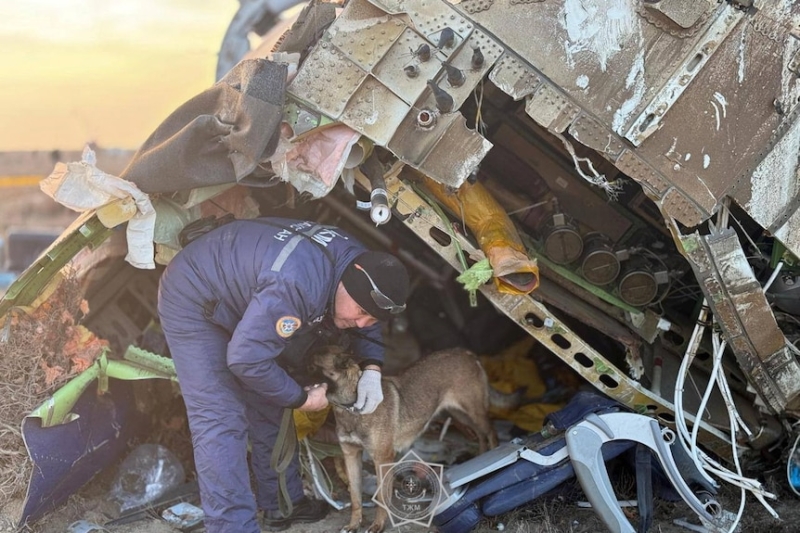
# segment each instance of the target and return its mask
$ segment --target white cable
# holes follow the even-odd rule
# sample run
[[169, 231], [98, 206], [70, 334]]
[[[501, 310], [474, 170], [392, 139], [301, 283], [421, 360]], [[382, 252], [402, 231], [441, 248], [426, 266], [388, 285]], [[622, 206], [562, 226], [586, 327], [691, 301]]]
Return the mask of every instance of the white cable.
[[[574, 148], [567, 138], [557, 132], [551, 132], [560, 140], [571, 156], [573, 161], [574, 167], [579, 176], [588, 182], [605, 190], [611, 200], [617, 200], [621, 186], [617, 181], [617, 183], [609, 182], [605, 175], [599, 173], [595, 168], [591, 160], [577, 155]], [[586, 173], [581, 167], [582, 162], [586, 164], [589, 174]]]
[[[740, 504], [735, 518], [727, 533], [734, 533], [743, 515], [745, 504], [746, 495], [744, 487], [740, 487]], [[734, 417], [730, 415], [730, 410], [729, 412], [729, 418], [732, 441], [734, 462], [736, 467], [737, 473], [741, 476], [741, 467], [739, 461], [738, 455], [736, 452], [736, 447], [735, 440], [733, 437], [735, 434]]]
[[337, 501], [332, 496], [328, 488], [323, 485], [318, 468], [317, 459], [314, 455], [306, 437], [301, 442], [304, 444], [314, 485], [317, 493], [328, 503], [337, 510], [343, 510], [351, 504]]
[[784, 264], [783, 259], [777, 264], [770, 277], [763, 287], [763, 292], [766, 293], [778, 275]]
[[[696, 422], [692, 428], [690, 444], [692, 450], [698, 450], [697, 439], [700, 427], [700, 422], [704, 413], [714, 387], [719, 370], [721, 366], [722, 358], [722, 353], [726, 345], [725, 341], [720, 342], [717, 334], [712, 334], [713, 354], [713, 364], [710, 378], [707, 385], [695, 418]], [[731, 438], [735, 440], [732, 433]]]
[[[776, 498], [773, 494], [767, 492], [758, 481], [743, 476], [740, 466], [736, 441], [736, 425], [741, 424], [746, 428], [732, 401], [726, 401], [730, 424], [733, 459], [737, 472], [731, 471], [704, 453], [697, 445], [697, 435], [704, 411], [714, 385], [717, 383], [723, 395], [730, 393], [721, 362], [726, 343], [721, 341], [717, 332], [712, 338], [714, 349], [714, 364], [708, 385], [702, 399], [691, 434], [688, 429], [683, 408], [682, 396], [687, 375], [703, 333], [708, 312], [705, 300], [681, 365], [676, 381], [675, 398], [677, 432], [682, 443], [689, 452], [690, 456], [704, 476], [710, 480], [706, 472], [711, 473], [722, 480], [753, 493], [756, 498], [772, 515], [777, 517], [777, 512], [766, 502], [765, 497]], [[743, 512], [744, 505], [742, 501], [734, 526], [740, 521]], [[712, 484], [717, 484], [711, 479]]]
[[727, 379], [718, 380], [718, 384], [720, 388], [720, 391], [726, 404], [734, 407], [731, 411], [735, 417], [737, 425], [740, 428], [746, 433], [748, 437], [752, 437], [752, 432], [744, 421], [739, 413], [735, 408], [735, 405], [732, 393], [729, 386]]
[[792, 343], [787, 340], [786, 343], [787, 348], [795, 355], [800, 357], [800, 348], [799, 348]]
[[690, 439], [683, 406], [683, 396], [685, 381], [689, 373], [689, 368], [694, 359], [705, 329], [709, 313], [709, 308], [706, 300], [703, 300], [694, 329], [690, 338], [677, 375], [674, 396], [675, 413], [677, 433], [683, 445], [692, 458], [699, 472], [701, 472], [709, 483], [716, 485], [716, 482], [707, 475], [697, 454], [689, 445]]

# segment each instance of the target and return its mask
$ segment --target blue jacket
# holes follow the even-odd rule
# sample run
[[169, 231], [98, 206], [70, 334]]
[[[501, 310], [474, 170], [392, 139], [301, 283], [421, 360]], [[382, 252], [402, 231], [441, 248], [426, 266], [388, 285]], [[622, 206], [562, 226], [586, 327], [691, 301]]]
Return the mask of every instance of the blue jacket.
[[[184, 306], [187, 313], [201, 312], [206, 320], [228, 332], [230, 339], [225, 357], [228, 368], [250, 388], [276, 405], [298, 408], [306, 400], [306, 392], [276, 364], [275, 359], [294, 336], [318, 325], [326, 315], [333, 313], [333, 298], [340, 279], [348, 264], [367, 249], [352, 236], [337, 227], [319, 225], [314, 222], [275, 218], [262, 218], [269, 224], [244, 220], [228, 223], [198, 238], [185, 247], [170, 263], [161, 279], [160, 297]], [[383, 363], [383, 346], [358, 337], [354, 342], [355, 353], [363, 359]], [[359, 331], [362, 335], [381, 342], [381, 327], [379, 323]]]

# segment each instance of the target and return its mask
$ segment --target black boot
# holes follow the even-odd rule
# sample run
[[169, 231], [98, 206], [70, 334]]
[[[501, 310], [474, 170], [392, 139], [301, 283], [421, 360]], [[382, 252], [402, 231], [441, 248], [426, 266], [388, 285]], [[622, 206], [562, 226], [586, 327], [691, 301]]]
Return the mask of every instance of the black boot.
[[326, 516], [329, 510], [328, 504], [323, 501], [304, 497], [298, 502], [293, 504], [293, 511], [288, 517], [284, 517], [278, 510], [271, 511], [265, 510], [263, 516], [261, 525], [264, 530], [271, 531], [281, 531], [286, 529], [291, 525], [297, 523], [311, 523], [319, 521]]

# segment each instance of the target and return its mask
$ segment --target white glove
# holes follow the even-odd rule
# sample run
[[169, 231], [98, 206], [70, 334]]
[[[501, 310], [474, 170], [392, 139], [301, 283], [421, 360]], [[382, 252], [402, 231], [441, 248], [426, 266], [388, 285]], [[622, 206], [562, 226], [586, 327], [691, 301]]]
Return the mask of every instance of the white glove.
[[363, 371], [357, 385], [357, 399], [353, 407], [355, 411], [361, 414], [371, 414], [383, 400], [383, 394], [381, 386], [381, 372], [372, 369], [368, 369]]

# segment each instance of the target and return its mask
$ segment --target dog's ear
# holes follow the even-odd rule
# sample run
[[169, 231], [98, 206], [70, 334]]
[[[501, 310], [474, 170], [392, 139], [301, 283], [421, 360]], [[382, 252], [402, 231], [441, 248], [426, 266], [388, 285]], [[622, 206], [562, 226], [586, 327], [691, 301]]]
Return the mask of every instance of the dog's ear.
[[334, 367], [340, 371], [344, 371], [350, 366], [351, 360], [350, 356], [340, 351], [339, 353], [335, 355], [334, 360]]

